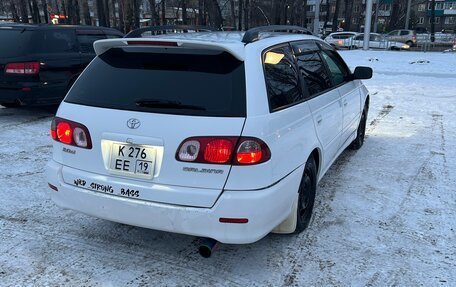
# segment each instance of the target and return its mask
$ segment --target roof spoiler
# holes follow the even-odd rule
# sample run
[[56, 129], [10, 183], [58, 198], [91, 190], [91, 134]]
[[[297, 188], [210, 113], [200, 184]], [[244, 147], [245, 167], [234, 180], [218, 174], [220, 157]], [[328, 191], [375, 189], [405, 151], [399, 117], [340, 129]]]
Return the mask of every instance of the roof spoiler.
[[142, 34], [146, 32], [151, 32], [151, 35], [155, 35], [166, 34], [170, 32], [175, 33], [179, 31], [186, 33], [190, 31], [199, 32], [206, 32], [221, 31], [215, 28], [206, 26], [188, 25], [164, 25], [162, 26], [153, 26], [145, 27], [133, 30], [124, 36], [124, 38], [131, 38], [142, 37]]
[[224, 51], [228, 52], [240, 61], [244, 61], [245, 57], [245, 52], [243, 46], [235, 43], [224, 43], [222, 46], [221, 43], [204, 41], [181, 39], [174, 39], [162, 37], [153, 38], [131, 38], [109, 39], [95, 41], [93, 45], [96, 55], [98, 56], [113, 48], [118, 48], [130, 46], [142, 46], [159, 48], [166, 47], [178, 49], [179, 48], [194, 48]]

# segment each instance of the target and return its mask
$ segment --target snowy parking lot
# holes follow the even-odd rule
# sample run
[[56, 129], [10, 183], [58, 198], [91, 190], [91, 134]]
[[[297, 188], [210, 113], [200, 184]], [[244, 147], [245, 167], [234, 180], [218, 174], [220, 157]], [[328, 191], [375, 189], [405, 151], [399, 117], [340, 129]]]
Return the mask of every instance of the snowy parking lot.
[[456, 53], [434, 53], [369, 51], [346, 51], [341, 53], [351, 68], [361, 65], [374, 67], [374, 78], [364, 82], [371, 94], [366, 143], [359, 151], [345, 151], [328, 172], [318, 186], [313, 218], [308, 229], [300, 235], [269, 235], [257, 243], [246, 245], [221, 245], [211, 258], [205, 260], [197, 252], [198, 238], [123, 225], [60, 209], [51, 201], [44, 171], [45, 165], [51, 156], [49, 129], [52, 113], [43, 109], [0, 109], [0, 286], [299, 286], [456, 286]]

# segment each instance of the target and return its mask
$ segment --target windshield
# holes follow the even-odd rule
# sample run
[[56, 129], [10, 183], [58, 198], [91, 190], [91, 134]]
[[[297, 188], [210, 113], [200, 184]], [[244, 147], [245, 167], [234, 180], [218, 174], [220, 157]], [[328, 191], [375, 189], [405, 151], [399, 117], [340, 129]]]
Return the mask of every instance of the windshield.
[[246, 113], [245, 94], [244, 64], [226, 52], [208, 50], [156, 48], [151, 53], [151, 48], [135, 47], [115, 48], [110, 50], [98, 57], [91, 63], [72, 88], [65, 101], [71, 103], [108, 108], [148, 112], [189, 115], [210, 116], [244, 117]]

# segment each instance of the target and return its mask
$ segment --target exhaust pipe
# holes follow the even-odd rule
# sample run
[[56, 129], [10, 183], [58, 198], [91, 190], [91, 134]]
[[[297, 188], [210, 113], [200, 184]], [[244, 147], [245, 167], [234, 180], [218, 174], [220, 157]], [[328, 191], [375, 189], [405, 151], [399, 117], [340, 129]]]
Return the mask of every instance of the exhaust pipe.
[[218, 245], [218, 241], [210, 238], [204, 238], [198, 250], [200, 255], [205, 258], [209, 258], [216, 249], [217, 249]]

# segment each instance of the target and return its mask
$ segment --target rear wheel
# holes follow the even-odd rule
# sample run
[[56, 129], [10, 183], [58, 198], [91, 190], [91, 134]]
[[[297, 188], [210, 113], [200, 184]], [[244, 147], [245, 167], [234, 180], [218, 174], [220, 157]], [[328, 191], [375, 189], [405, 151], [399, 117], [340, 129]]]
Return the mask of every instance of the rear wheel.
[[353, 150], [357, 150], [361, 148], [364, 142], [366, 125], [367, 117], [367, 109], [365, 108], [362, 113], [359, 125], [357, 131], [357, 136], [354, 141], [350, 144], [349, 148]]
[[315, 199], [316, 191], [316, 176], [317, 174], [315, 161], [313, 157], [311, 157], [307, 160], [304, 172], [300, 185], [298, 193], [298, 201], [296, 214], [297, 218], [296, 224], [296, 228], [294, 232], [296, 234], [300, 233], [308, 227], [312, 214]]
[[408, 41], [405, 43], [411, 47], [414, 45], [412, 41]]

